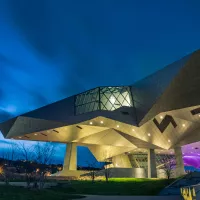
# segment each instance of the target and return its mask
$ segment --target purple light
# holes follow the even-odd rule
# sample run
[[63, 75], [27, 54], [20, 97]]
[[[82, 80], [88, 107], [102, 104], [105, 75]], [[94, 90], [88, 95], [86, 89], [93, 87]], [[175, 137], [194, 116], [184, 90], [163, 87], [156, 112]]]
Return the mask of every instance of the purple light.
[[183, 157], [184, 165], [187, 166], [192, 166], [196, 168], [200, 168], [200, 157], [198, 156], [185, 156]]
[[200, 168], [200, 142], [196, 142], [196, 143], [189, 144], [182, 147], [183, 157], [183, 159], [185, 166], [192, 166], [196, 168]]

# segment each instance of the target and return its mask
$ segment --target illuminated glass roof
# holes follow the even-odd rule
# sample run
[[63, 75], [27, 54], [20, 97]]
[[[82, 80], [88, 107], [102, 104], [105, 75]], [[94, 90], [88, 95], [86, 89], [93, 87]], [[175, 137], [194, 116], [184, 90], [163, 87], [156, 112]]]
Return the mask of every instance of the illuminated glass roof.
[[126, 86], [121, 86], [123, 87], [100, 87], [87, 91], [76, 96], [75, 99], [76, 115], [81, 114], [93, 111], [99, 110], [103, 110], [112, 111], [124, 106], [128, 107], [132, 107], [133, 105], [132, 98], [130, 90], [130, 88]]

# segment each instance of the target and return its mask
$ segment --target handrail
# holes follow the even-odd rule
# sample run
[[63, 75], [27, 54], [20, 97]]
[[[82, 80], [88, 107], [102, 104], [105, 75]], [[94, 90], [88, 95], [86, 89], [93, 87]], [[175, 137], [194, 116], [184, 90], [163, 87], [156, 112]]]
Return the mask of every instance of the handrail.
[[200, 186], [200, 184], [196, 184], [198, 185], [193, 185], [187, 186], [180, 188], [181, 194], [184, 200], [192, 199], [196, 199], [197, 194], [200, 192], [200, 189], [196, 190], [197, 186]]
[[185, 175], [182, 177], [180, 177], [170, 184], [171, 185], [166, 186], [166, 188], [170, 187], [170, 186], [179, 181], [182, 179], [183, 179], [187, 176]]

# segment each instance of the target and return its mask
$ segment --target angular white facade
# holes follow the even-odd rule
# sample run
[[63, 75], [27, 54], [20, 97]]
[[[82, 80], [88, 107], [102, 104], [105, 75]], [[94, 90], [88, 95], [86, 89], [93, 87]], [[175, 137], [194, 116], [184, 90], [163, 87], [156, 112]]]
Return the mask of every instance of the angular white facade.
[[[113, 158], [113, 167], [120, 166], [123, 168], [132, 168], [131, 164], [126, 155], [143, 150], [149, 151], [149, 177], [155, 177], [155, 159], [154, 150], [165, 152], [170, 149], [179, 149], [183, 145], [198, 141], [200, 140], [200, 50], [193, 53], [138, 82], [130, 86], [108, 87], [99, 87], [65, 99], [19, 116], [15, 118], [0, 124], [0, 128], [5, 138], [12, 138], [17, 139], [60, 142], [70, 144], [69, 148], [73, 149], [73, 147], [78, 145], [87, 146], [96, 158], [100, 161]], [[76, 153], [70, 152], [69, 158], [65, 162], [65, 168], [71, 169], [77, 161], [73, 157]], [[181, 151], [179, 151], [177, 159], [180, 174], [184, 173]]]

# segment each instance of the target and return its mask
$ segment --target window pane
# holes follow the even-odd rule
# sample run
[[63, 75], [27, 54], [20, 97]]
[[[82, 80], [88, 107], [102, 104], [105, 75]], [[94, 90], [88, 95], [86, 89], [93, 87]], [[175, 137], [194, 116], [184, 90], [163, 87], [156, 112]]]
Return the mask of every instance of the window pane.
[[94, 104], [96, 103], [99, 104], [99, 88], [97, 88], [89, 91], [87, 91], [81, 94], [76, 96], [75, 98], [76, 98], [75, 100], [76, 114], [81, 114], [86, 112], [90, 112], [96, 110], [97, 110], [100, 108]]
[[100, 95], [102, 108], [101, 109], [105, 110], [110, 110], [112, 111], [117, 109], [123, 106], [128, 106], [128, 107], [132, 106], [130, 90], [129, 91], [129, 87], [103, 87], [105, 88], [100, 88]]
[[[100, 99], [101, 109], [104, 110], [112, 111], [117, 109], [123, 106], [131, 107], [133, 105], [131, 96], [130, 89], [129, 87], [100, 87], [102, 88], [97, 88], [86, 92], [76, 96], [75, 104], [76, 108], [76, 114], [77, 114], [94, 111], [100, 109], [99, 106], [99, 99]], [[99, 96], [100, 93], [100, 97]]]

